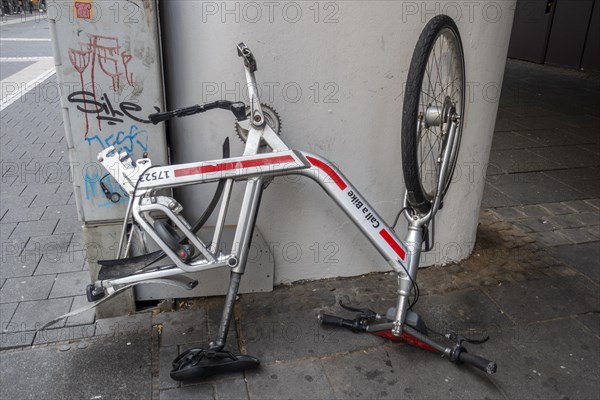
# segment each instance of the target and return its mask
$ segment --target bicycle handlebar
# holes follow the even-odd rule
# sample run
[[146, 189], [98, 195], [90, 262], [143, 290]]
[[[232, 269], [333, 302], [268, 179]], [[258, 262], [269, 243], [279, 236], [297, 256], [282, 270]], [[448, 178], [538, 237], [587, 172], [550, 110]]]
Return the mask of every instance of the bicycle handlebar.
[[327, 325], [338, 326], [347, 328], [351, 329], [355, 331], [366, 331], [366, 327], [362, 325], [356, 320], [346, 319], [336, 316], [325, 314], [321, 312], [317, 316], [317, 317], [321, 325]]
[[469, 364], [488, 374], [492, 374], [496, 372], [497, 368], [497, 364], [494, 362], [473, 354], [471, 354], [463, 350], [460, 353], [458, 357], [459, 361], [464, 363]]
[[[448, 357], [449, 360], [455, 363], [462, 363], [469, 364], [482, 371], [488, 374], [492, 374], [496, 372], [497, 368], [497, 364], [480, 356], [468, 353], [466, 349], [459, 344], [456, 345], [452, 348], [446, 348], [406, 324], [405, 329], [410, 335], [423, 342], [433, 347]], [[358, 318], [353, 320], [326, 314], [320, 312], [317, 317], [321, 325], [328, 325], [348, 328], [354, 331], [367, 331], [367, 326], [360, 323]]]
[[233, 102], [226, 100], [221, 100], [201, 105], [195, 105], [174, 110], [149, 114], [148, 119], [155, 125], [159, 123], [175, 117], [182, 117], [204, 112], [214, 109], [223, 109], [232, 111], [236, 118], [240, 121], [246, 119], [246, 105], [242, 102]]

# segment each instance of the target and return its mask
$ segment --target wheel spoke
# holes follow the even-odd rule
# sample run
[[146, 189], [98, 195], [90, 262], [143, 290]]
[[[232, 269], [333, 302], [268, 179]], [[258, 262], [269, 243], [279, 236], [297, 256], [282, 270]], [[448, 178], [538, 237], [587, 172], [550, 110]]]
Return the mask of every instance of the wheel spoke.
[[[443, 195], [448, 186], [449, 179], [445, 177], [444, 182], [437, 182], [441, 177], [441, 158], [445, 150], [459, 141], [462, 128], [462, 123], [453, 142], [449, 142], [446, 130], [448, 124], [438, 119], [446, 117], [450, 105], [456, 108], [456, 113], [463, 114], [464, 108], [464, 65], [460, 40], [456, 33], [454, 24], [450, 21], [442, 21], [449, 18], [436, 17], [436, 24], [430, 24], [428, 34], [419, 39], [419, 46], [428, 46], [429, 52], [423, 55], [423, 47], [416, 49], [413, 58], [421, 51], [419, 60], [420, 70], [412, 69], [409, 72], [410, 79], [420, 79], [421, 85], [418, 92], [412, 94], [412, 105], [417, 111], [413, 117], [417, 122], [413, 132], [414, 146], [413, 161], [408, 163], [417, 176], [407, 177], [407, 181], [419, 183], [406, 184], [416, 195], [415, 200], [433, 202], [437, 195]], [[427, 203], [419, 203], [415, 205], [421, 213], [428, 210]], [[449, 177], [456, 162], [456, 155], [449, 163]]]

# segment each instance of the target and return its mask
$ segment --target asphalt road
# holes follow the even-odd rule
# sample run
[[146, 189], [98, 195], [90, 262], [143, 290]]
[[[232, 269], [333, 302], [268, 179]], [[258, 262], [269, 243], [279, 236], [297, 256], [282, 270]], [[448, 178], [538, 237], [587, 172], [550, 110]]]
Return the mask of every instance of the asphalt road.
[[31, 17], [27, 20], [23, 20], [19, 17], [1, 18], [0, 27], [0, 111], [19, 98], [29, 89], [50, 76], [54, 68], [52, 47], [48, 22], [42, 15], [35, 18]]

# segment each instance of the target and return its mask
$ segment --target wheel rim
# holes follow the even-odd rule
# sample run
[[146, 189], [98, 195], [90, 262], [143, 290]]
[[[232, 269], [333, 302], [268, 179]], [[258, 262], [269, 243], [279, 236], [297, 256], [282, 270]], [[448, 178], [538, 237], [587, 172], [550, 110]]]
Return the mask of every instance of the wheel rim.
[[[423, 193], [428, 201], [432, 201], [436, 196], [442, 156], [447, 143], [447, 135], [449, 126], [448, 111], [453, 108], [458, 116], [462, 115], [464, 106], [464, 74], [462, 50], [457, 36], [454, 31], [448, 28], [443, 28], [438, 34], [430, 51], [423, 77], [420, 93], [419, 107], [417, 113], [417, 158], [419, 169], [419, 179]], [[442, 187], [445, 191], [450, 181], [457, 155], [450, 163], [449, 172]], [[461, 122], [455, 140], [460, 140], [462, 128]]]

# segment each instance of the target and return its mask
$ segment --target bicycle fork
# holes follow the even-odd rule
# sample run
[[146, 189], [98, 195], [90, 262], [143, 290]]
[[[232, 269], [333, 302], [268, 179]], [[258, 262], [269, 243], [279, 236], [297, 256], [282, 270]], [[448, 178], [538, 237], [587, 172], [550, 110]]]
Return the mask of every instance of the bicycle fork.
[[407, 250], [406, 271], [402, 271], [398, 273], [398, 296], [395, 320], [393, 324], [392, 333], [395, 336], [399, 336], [403, 333], [403, 328], [408, 308], [409, 298], [413, 286], [413, 282], [416, 282], [419, 263], [423, 239], [423, 224], [416, 219], [411, 219], [409, 223], [407, 236], [405, 243]]

